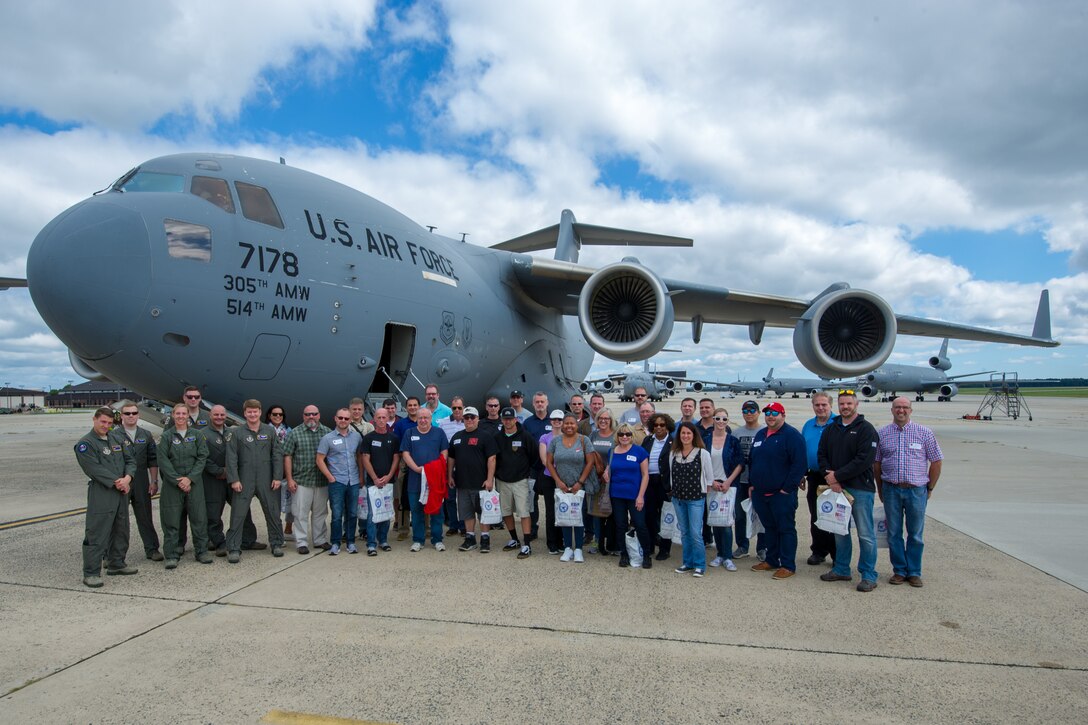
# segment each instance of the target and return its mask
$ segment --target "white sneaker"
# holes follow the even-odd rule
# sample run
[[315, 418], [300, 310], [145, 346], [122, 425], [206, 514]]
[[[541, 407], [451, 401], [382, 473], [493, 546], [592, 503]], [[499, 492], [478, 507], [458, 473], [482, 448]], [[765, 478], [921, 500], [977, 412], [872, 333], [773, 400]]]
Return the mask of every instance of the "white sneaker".
[[710, 563], [710, 567], [720, 567], [725, 560], [720, 556], [715, 557]]
[[410, 552], [417, 552], [421, 551], [423, 545], [417, 542], [414, 542], [410, 548]]
[[573, 561], [576, 563], [584, 563], [584, 558], [582, 549], [575, 549], [573, 553]]
[[569, 547], [564, 549], [564, 550], [560, 558], [560, 562], [570, 562], [572, 559], [574, 554], [573, 550]]
[[733, 561], [727, 558], [724, 562], [725, 569], [730, 572], [734, 572], [737, 571], [737, 568]]
[[434, 546], [435, 550], [439, 552], [442, 552], [446, 550], [446, 548], [443, 542], [437, 542]]

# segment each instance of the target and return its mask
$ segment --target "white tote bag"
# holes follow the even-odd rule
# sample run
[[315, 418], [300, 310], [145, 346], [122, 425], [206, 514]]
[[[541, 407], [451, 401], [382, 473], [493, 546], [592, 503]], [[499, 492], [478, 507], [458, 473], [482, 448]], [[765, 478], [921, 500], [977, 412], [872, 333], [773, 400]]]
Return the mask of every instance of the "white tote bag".
[[849, 535], [851, 519], [852, 506], [844, 494], [835, 492], [829, 488], [818, 496], [816, 503], [817, 518], [816, 523], [817, 528], [838, 535]]
[[885, 510], [883, 504], [875, 504], [873, 510], [873, 522], [877, 548], [889, 548], [887, 523]]
[[376, 486], [367, 486], [366, 489], [369, 502], [369, 510], [371, 513], [371, 519], [375, 524], [390, 521], [393, 516], [393, 486], [387, 485], [381, 489]]
[[642, 566], [643, 560], [643, 550], [634, 529], [630, 529], [625, 536], [625, 542], [629, 560], [629, 563], [632, 568], [638, 568]]
[[661, 512], [659, 537], [663, 540], [671, 540], [678, 535], [675, 509], [672, 501], [663, 502]]
[[583, 516], [584, 490], [574, 493], [564, 493], [556, 488], [555, 495], [555, 527], [580, 527], [584, 525]]
[[732, 527], [735, 521], [734, 516], [734, 505], [736, 494], [736, 489], [732, 487], [725, 492], [713, 491], [708, 491], [708, 510], [707, 525], [714, 527]]
[[364, 484], [360, 486], [360, 491], [357, 500], [357, 516], [358, 520], [362, 521], [368, 518], [369, 507], [368, 502], [367, 486]]
[[480, 505], [481, 509], [480, 520], [481, 524], [493, 525], [502, 524], [502, 514], [500, 504], [500, 497], [497, 491], [493, 489], [492, 491], [480, 490]]
[[750, 497], [741, 503], [742, 510], [746, 512], [746, 520], [747, 536], [752, 539], [758, 534], [766, 531], [759, 519], [758, 515], [754, 510]]

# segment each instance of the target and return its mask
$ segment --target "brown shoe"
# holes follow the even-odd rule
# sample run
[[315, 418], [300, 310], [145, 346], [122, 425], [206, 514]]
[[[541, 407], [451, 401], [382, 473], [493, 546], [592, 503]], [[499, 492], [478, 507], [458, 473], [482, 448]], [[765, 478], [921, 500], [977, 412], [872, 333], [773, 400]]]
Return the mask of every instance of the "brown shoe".
[[293, 522], [288, 521], [285, 525], [284, 530], [285, 535], [293, 535]]
[[759, 572], [771, 571], [775, 568], [769, 564], [763, 561], [761, 561], [751, 567], [751, 570]]
[[783, 580], [788, 578], [794, 576], [795, 572], [785, 568], [781, 567], [776, 570], [772, 576], [773, 579], [779, 580]]
[[895, 574], [889, 578], [889, 584], [894, 585], [900, 585], [906, 582], [908, 580], [903, 575]]
[[924, 586], [921, 576], [911, 576], [906, 578], [907, 583], [911, 586], [916, 588], [920, 588]]

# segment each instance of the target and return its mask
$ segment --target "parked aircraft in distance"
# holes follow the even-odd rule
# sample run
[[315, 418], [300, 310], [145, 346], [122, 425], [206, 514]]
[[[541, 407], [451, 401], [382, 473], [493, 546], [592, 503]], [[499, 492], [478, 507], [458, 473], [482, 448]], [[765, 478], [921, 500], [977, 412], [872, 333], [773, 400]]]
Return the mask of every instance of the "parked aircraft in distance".
[[806, 397], [810, 397], [812, 393], [831, 389], [839, 385], [835, 381], [823, 378], [775, 378], [773, 374], [775, 368], [771, 368], [768, 373], [763, 379], [768, 391], [773, 392], [779, 397], [786, 393], [792, 393], [792, 397], [800, 397], [799, 393], [804, 393]]
[[[565, 399], [587, 375], [593, 351], [619, 361], [650, 358], [667, 345], [676, 320], [692, 322], [692, 340], [698, 344], [705, 323], [743, 324], [757, 345], [766, 326], [792, 328], [795, 354], [808, 369], [821, 376], [855, 376], [884, 364], [899, 333], [1051, 347], [1049, 315], [1041, 312], [1031, 336], [895, 314], [879, 295], [838, 282], [809, 300], [746, 292], [663, 278], [631, 256], [598, 269], [577, 264], [582, 245], [691, 246], [691, 239], [580, 224], [567, 209], [556, 225], [486, 248], [438, 235], [370, 196], [328, 179], [281, 163], [210, 153], [168, 155], [142, 163], [99, 192], [57, 215], [37, 236], [27, 256], [27, 285], [38, 312], [67, 348], [76, 371], [86, 378], [103, 376], [158, 400], [176, 400], [185, 384], [200, 385], [206, 399], [238, 412], [247, 397], [280, 404], [294, 417], [309, 402], [330, 411], [360, 393], [370, 399], [421, 391], [424, 381], [477, 402], [490, 392], [504, 397], [511, 389], [544, 390]], [[554, 260], [531, 256], [529, 252], [554, 249]]]
[[951, 369], [951, 362], [947, 355], [949, 338], [945, 338], [938, 354], [930, 358], [928, 367], [896, 364], [887, 364], [859, 378], [857, 382], [858, 392], [865, 397], [872, 397], [880, 393], [886, 393], [881, 399], [882, 403], [894, 399], [900, 393], [915, 392], [916, 401], [923, 401], [925, 393], [938, 392], [938, 401], [948, 401], [959, 392], [955, 380], [995, 372], [983, 371], [955, 376], [947, 376], [944, 371]]

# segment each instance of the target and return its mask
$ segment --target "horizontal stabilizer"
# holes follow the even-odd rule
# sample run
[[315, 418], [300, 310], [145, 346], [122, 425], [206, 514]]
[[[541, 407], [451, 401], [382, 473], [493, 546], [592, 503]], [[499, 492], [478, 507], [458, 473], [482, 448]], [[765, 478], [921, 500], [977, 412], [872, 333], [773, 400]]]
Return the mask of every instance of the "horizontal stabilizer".
[[8, 277], [0, 277], [0, 291], [6, 290], [10, 288], [23, 288], [27, 287], [27, 282], [25, 279]]
[[[694, 239], [585, 224], [574, 222], [573, 229], [581, 245], [614, 246], [692, 247]], [[494, 245], [490, 248], [518, 253], [525, 253], [556, 248], [559, 236], [560, 225], [556, 224]]]

